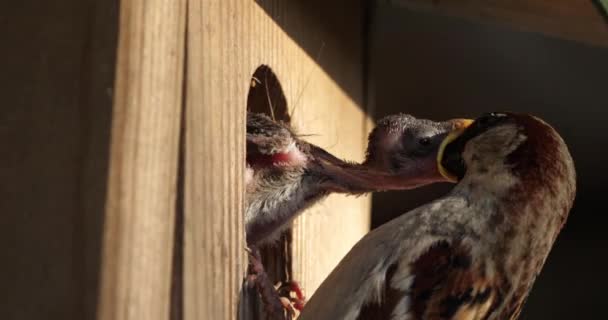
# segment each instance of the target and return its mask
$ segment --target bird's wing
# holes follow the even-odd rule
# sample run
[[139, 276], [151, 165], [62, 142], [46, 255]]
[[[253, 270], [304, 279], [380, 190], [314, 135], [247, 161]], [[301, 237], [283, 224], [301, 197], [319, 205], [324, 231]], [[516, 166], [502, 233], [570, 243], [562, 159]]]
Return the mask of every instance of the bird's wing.
[[364, 304], [357, 319], [377, 319], [472, 320], [488, 319], [491, 313], [495, 311], [501, 299], [500, 294], [493, 282], [484, 276], [484, 272], [472, 264], [468, 250], [443, 240], [434, 243], [421, 255], [406, 267], [400, 266], [397, 262], [387, 269], [383, 295], [382, 299]]
[[399, 238], [399, 230], [400, 226], [397, 222], [401, 218], [397, 218], [369, 233], [355, 245], [323, 282], [306, 304], [298, 320], [354, 320], [358, 315], [362, 304], [369, 299], [374, 299], [375, 294], [379, 293], [385, 278], [386, 270], [393, 260], [398, 258], [398, 243], [395, 238]]
[[[352, 270], [356, 274], [366, 273], [366, 276], [355, 276], [349, 271], [341, 270], [341, 274], [332, 274], [328, 285], [323, 284], [319, 290], [328, 290], [327, 294], [321, 293], [318, 299], [305, 307], [302, 319], [336, 319], [361, 320], [366, 319], [447, 320], [474, 320], [491, 319], [490, 315], [497, 309], [503, 298], [495, 279], [488, 276], [486, 271], [472, 262], [467, 249], [444, 240], [430, 242], [414, 259], [395, 260], [369, 252], [370, 257], [377, 262], [366, 270]], [[348, 264], [355, 269], [361, 266]], [[308, 306], [317, 310], [307, 310]]]
[[442, 320], [473, 320], [490, 319], [490, 315], [498, 308], [503, 298], [498, 284], [481, 263], [472, 261], [470, 249], [455, 241], [456, 237], [441, 237], [431, 236], [416, 216], [434, 208], [426, 206], [402, 216], [371, 232], [357, 244], [332, 272], [313, 296], [304, 309], [300, 319], [305, 320], [311, 319], [316, 320], [334, 319], [355, 320], [371, 319]]

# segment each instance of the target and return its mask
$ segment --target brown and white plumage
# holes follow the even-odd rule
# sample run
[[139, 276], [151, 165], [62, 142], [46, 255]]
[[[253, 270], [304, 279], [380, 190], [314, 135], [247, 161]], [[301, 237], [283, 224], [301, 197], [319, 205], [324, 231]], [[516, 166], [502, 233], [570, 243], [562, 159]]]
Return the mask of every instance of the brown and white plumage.
[[572, 159], [564, 142], [555, 130], [541, 120], [529, 115], [499, 113], [482, 116], [463, 132], [448, 137], [440, 160], [445, 173], [461, 180], [448, 195], [411, 211], [372, 231], [356, 244], [322, 284], [305, 307], [299, 320], [346, 319], [410, 319], [414, 320], [457, 319], [516, 319], [532, 285], [569, 213], [575, 194], [575, 171]]

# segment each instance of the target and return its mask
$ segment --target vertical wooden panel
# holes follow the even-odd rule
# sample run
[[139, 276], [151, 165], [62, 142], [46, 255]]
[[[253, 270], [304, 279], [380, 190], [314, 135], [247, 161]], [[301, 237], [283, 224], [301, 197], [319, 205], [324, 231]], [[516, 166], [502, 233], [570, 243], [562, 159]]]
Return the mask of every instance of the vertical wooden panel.
[[[359, 3], [312, 1], [307, 2], [216, 0], [190, 0], [188, 12], [188, 41], [185, 192], [184, 316], [186, 320], [204, 319], [235, 319], [241, 282], [246, 268], [242, 222], [245, 116], [246, 102], [251, 76], [258, 66], [266, 64], [276, 73], [285, 93], [289, 108], [293, 111], [292, 123], [299, 133], [312, 135], [309, 140], [342, 157], [358, 161], [362, 160], [370, 121], [363, 106], [362, 55], [362, 12]], [[333, 195], [307, 212], [294, 225], [294, 276], [310, 295], [346, 252], [369, 229], [369, 198]], [[241, 309], [241, 318], [247, 318], [246, 309]]]
[[237, 296], [244, 263], [243, 250], [244, 246], [242, 221], [243, 185], [242, 180], [244, 157], [245, 96], [242, 70], [244, 60], [235, 52], [247, 49], [238, 40], [240, 35], [237, 29], [245, 18], [236, 7], [234, 1], [199, 1], [189, 1], [188, 50], [186, 121], [184, 261], [184, 319], [232, 319], [236, 313]]
[[185, 1], [148, 1], [126, 0], [121, 2], [119, 44], [114, 112], [113, 119], [110, 167], [103, 248], [103, 261], [99, 319], [166, 319], [169, 315], [169, 301], [177, 168], [183, 75], [185, 27]]

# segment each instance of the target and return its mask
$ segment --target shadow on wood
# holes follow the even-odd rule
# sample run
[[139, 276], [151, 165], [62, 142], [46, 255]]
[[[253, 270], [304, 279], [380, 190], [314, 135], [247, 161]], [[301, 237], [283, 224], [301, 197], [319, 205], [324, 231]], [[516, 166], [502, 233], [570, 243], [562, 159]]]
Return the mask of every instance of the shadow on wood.
[[335, 63], [348, 56], [349, 62], [363, 66], [366, 62], [366, 24], [361, 22], [365, 21], [369, 2], [365, 1], [340, 0], [329, 3], [323, 0], [301, 1], [282, 3], [275, 0], [254, 0], [280, 28], [308, 54], [350, 97], [365, 113], [366, 104], [362, 92], [364, 85], [361, 81], [360, 69], [350, 67], [350, 63]]
[[0, 111], [0, 137], [4, 152], [0, 160], [0, 175], [2, 182], [0, 189], [2, 220], [0, 224], [0, 251], [3, 257], [0, 267], [0, 315], [6, 320], [55, 319], [94, 319], [96, 310], [102, 227], [107, 180], [118, 18], [118, 1], [77, 1], [45, 2], [27, 0], [18, 2], [3, 2], [0, 6], [2, 37], [7, 44], [0, 52], [2, 75], [0, 79], [3, 101]]

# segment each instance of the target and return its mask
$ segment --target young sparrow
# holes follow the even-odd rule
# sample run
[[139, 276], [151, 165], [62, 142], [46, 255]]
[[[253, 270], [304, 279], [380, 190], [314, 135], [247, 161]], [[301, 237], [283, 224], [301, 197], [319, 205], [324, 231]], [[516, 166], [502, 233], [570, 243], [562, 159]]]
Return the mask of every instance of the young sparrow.
[[552, 246], [567, 218], [575, 196], [575, 168], [566, 144], [550, 125], [531, 115], [507, 113], [490, 113], [482, 116], [464, 130], [457, 130], [444, 140], [438, 158], [442, 174], [459, 182], [448, 195], [411, 211], [372, 231], [357, 243], [322, 284], [304, 308], [299, 318], [303, 320], [346, 319], [415, 319], [419, 320], [452, 319], [517, 319], [526, 298], [549, 253]]
[[405, 189], [410, 189], [437, 182], [448, 181], [438, 170], [436, 163], [437, 150], [444, 137], [452, 130], [466, 125], [471, 120], [459, 119], [442, 122], [419, 119], [404, 114], [388, 116], [379, 121], [376, 127], [369, 136], [369, 143], [365, 162], [361, 164], [341, 160], [322, 149], [299, 138], [286, 124], [274, 121], [262, 114], [248, 113], [247, 122], [247, 132], [246, 205], [245, 220], [246, 236], [248, 245], [258, 245], [275, 240], [290, 224], [299, 213], [332, 192], [351, 194], [359, 194], [375, 191]]

